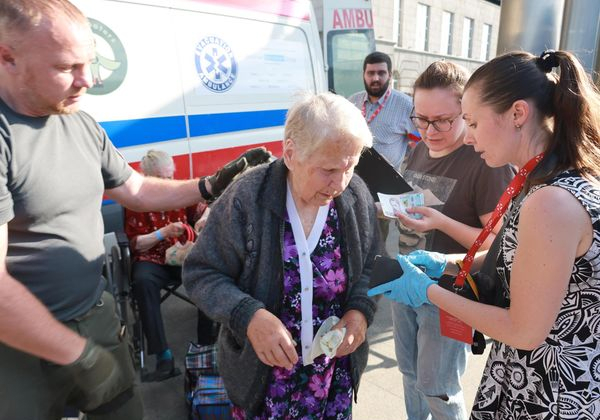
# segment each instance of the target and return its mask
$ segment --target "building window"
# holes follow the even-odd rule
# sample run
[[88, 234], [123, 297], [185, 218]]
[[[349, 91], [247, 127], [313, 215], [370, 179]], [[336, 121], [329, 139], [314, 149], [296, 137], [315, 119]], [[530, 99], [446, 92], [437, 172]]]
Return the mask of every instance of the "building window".
[[417, 17], [416, 40], [416, 49], [427, 51], [429, 50], [429, 44], [428, 40], [429, 36], [430, 6], [424, 4], [418, 3], [417, 6]]
[[453, 34], [454, 18], [454, 14], [450, 12], [443, 11], [442, 18], [441, 43], [441, 48], [440, 53], [448, 55], [452, 55]]
[[480, 59], [483, 61], [488, 61], [490, 58], [491, 42], [492, 26], [488, 24], [484, 24], [482, 33], [481, 48]]
[[465, 17], [463, 21], [462, 52], [462, 57], [472, 58], [473, 54], [472, 48], [473, 46], [473, 37], [474, 23], [473, 19]]

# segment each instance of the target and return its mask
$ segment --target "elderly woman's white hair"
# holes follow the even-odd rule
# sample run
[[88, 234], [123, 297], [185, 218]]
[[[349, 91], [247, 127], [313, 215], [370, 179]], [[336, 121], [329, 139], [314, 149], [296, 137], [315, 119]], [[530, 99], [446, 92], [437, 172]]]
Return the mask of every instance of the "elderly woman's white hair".
[[364, 118], [359, 110], [350, 102], [341, 96], [327, 92], [318, 94], [308, 93], [301, 94], [299, 99], [292, 105], [287, 114], [284, 134], [286, 139], [292, 139], [296, 145], [298, 152], [302, 158], [306, 158], [321, 147], [325, 141], [343, 139], [354, 141], [367, 147], [371, 147], [373, 142], [372, 135]]
[[147, 152], [141, 160], [140, 167], [144, 174], [148, 176], [158, 176], [161, 169], [174, 168], [174, 162], [171, 156], [167, 153], [163, 151], [150, 149]]

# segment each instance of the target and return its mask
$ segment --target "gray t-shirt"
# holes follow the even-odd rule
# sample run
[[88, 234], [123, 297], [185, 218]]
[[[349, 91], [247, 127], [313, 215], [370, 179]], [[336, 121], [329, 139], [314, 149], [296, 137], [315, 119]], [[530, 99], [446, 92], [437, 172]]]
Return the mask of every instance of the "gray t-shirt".
[[103, 257], [103, 223], [100, 210], [104, 190], [117, 187], [128, 179], [132, 170], [107, 137], [105, 131], [85, 112], [36, 118], [24, 116], [12, 111], [4, 102], [0, 101], [0, 224], [8, 224], [7, 268], [10, 274], [22, 283], [43, 302], [59, 320], [70, 320], [87, 312], [99, 298], [103, 288], [101, 277]]

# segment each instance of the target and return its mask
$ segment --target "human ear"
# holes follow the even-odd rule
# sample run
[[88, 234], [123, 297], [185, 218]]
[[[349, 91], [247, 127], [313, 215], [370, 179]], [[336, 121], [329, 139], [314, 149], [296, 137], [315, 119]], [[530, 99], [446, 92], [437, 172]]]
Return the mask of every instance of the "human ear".
[[521, 99], [514, 102], [511, 108], [512, 116], [512, 121], [516, 129], [520, 129], [528, 120], [530, 112], [531, 112], [530, 105], [527, 101]]
[[288, 169], [289, 170], [293, 169], [292, 168], [292, 163], [293, 159], [292, 159], [295, 153], [295, 149], [294, 151], [295, 146], [294, 141], [290, 138], [289, 138], [284, 141], [283, 150], [283, 155], [284, 162]]
[[12, 69], [16, 66], [15, 62], [14, 51], [10, 46], [4, 43], [0, 43], [0, 66], [5, 68], [10, 71]]

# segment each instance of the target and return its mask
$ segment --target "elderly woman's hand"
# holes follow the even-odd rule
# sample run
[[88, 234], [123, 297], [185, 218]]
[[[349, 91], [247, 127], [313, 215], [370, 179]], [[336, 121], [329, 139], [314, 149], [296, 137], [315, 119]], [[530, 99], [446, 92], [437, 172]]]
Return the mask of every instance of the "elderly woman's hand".
[[290, 333], [279, 319], [274, 315], [265, 309], [259, 309], [253, 316], [247, 328], [247, 335], [259, 359], [265, 364], [272, 367], [276, 366], [285, 368], [291, 370], [298, 361], [298, 355], [295, 349], [295, 344]]
[[195, 224], [194, 227], [195, 231], [198, 233], [203, 229], [206, 224], [206, 222], [210, 213], [210, 207], [207, 207], [204, 211], [202, 215]]
[[367, 321], [364, 315], [359, 310], [350, 310], [344, 314], [339, 323], [332, 328], [335, 329], [346, 327], [346, 334], [336, 353], [336, 357], [340, 357], [345, 356], [355, 351], [366, 339]]
[[185, 232], [185, 228], [183, 223], [181, 222], [175, 222], [168, 225], [167, 225], [160, 229], [160, 230], [162, 234], [165, 238], [176, 238], [180, 236]]

